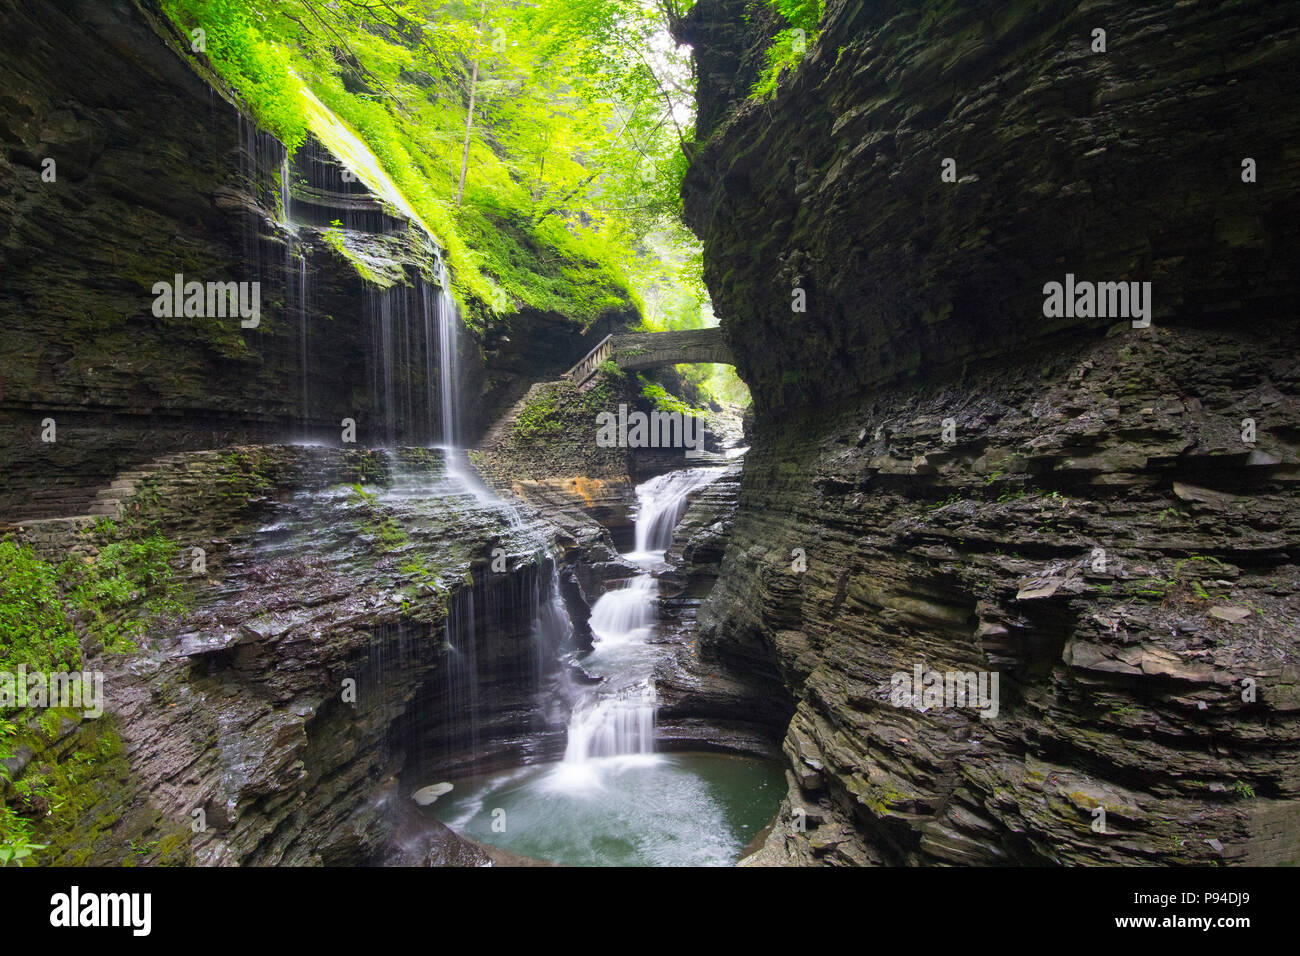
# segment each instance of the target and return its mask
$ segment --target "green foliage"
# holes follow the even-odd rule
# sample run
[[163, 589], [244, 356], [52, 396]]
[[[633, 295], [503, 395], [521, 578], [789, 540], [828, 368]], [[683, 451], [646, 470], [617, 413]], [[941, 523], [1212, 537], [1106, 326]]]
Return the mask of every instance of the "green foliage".
[[773, 9], [777, 11], [789, 26], [775, 35], [765, 54], [765, 66], [750, 95], [762, 99], [769, 99], [775, 92], [782, 70], [796, 68], [817, 36], [819, 25], [824, 9], [824, 0], [768, 0]]
[[38, 670], [72, 670], [80, 665], [80, 647], [63, 602], [56, 571], [49, 563], [39, 560], [28, 546], [0, 540], [0, 670], [12, 671], [21, 663]]
[[189, 37], [193, 46], [193, 30], [203, 28], [205, 53], [231, 85], [239, 90], [261, 123], [274, 130], [292, 151], [304, 141], [307, 130], [299, 86], [290, 75], [290, 58], [283, 44], [285, 32], [273, 32], [269, 29], [276, 21], [261, 15], [254, 5], [241, 0], [163, 0], [163, 9]]
[[678, 397], [667, 392], [663, 386], [648, 380], [644, 376], [640, 376], [642, 396], [651, 402], [657, 410], [663, 412], [677, 413], [687, 416], [695, 416], [706, 417], [708, 411], [691, 406]]
[[107, 544], [93, 560], [83, 563], [71, 558], [59, 566], [59, 576], [72, 585], [66, 600], [107, 649], [130, 650], [153, 616], [180, 611], [181, 606], [175, 597], [175, 571], [172, 565], [180, 551], [176, 544], [158, 533], [139, 540], [125, 539]]
[[529, 441], [559, 434], [564, 430], [564, 424], [560, 416], [560, 394], [555, 388], [544, 388], [526, 404], [517, 416], [513, 426], [514, 436], [521, 440]]
[[750, 404], [751, 398], [748, 388], [739, 377], [732, 366], [721, 364], [676, 365], [676, 370], [682, 377], [688, 388], [693, 388], [698, 395], [707, 401], [711, 401], [743, 407]]
[[[303, 84], [368, 146], [384, 170], [447, 250], [456, 292], [466, 302], [470, 318], [523, 307], [558, 312], [586, 325], [605, 311], [638, 305], [639, 274], [657, 255], [643, 239], [656, 228], [692, 245], [678, 218], [691, 124], [690, 68], [686, 53], [664, 42], [666, 22], [683, 11], [669, 0], [542, 0], [536, 3], [493, 3], [489, 9], [467, 0], [386, 0], [382, 3], [319, 4], [316, 0], [163, 0], [165, 11], [183, 31], [205, 28], [210, 61], [250, 104], [257, 118], [293, 146], [301, 142], [318, 109], [302, 93]], [[460, 197], [461, 155], [467, 127], [470, 133], [463, 202]]]
[[46, 845], [34, 843], [34, 830], [31, 821], [17, 813], [15, 809], [6, 805], [0, 805], [0, 867], [12, 865], [23, 866], [23, 860], [31, 856], [33, 852], [46, 849]]

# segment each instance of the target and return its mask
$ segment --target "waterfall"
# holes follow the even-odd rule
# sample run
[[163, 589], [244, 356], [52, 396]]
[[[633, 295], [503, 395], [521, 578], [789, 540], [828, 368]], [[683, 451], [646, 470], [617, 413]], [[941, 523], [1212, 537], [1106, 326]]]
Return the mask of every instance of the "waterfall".
[[651, 754], [654, 750], [655, 690], [651, 682], [646, 680], [610, 696], [589, 701], [575, 713], [571, 722], [564, 761], [569, 764], [584, 764], [591, 758]]
[[[366, 310], [372, 322], [372, 345], [371, 392], [384, 443], [390, 446], [420, 436], [429, 445], [437, 444], [447, 450], [449, 467], [457, 467], [454, 451], [459, 449], [465, 430], [462, 423], [457, 360], [459, 310], [448, 288], [447, 271], [440, 258], [435, 268], [435, 282], [417, 276], [412, 287], [401, 285], [367, 289]], [[421, 389], [419, 379], [422, 372], [424, 381]]]
[[455, 302], [447, 290], [446, 267], [439, 261], [439, 285], [435, 297], [439, 340], [442, 440], [444, 445], [457, 448], [458, 430], [457, 413], [458, 409], [456, 368], [457, 326], [459, 318]]
[[714, 468], [697, 468], [667, 473], [637, 487], [636, 550], [623, 556], [644, 569], [620, 588], [605, 592], [592, 608], [590, 619], [594, 649], [585, 663], [608, 669], [602, 684], [591, 687], [572, 709], [564, 758], [550, 782], [554, 788], [573, 791], [597, 788], [601, 785], [592, 762], [605, 758], [643, 757], [653, 754], [657, 697], [652, 675], [656, 654], [652, 643], [657, 622], [658, 584], [654, 569], [671, 543], [673, 530], [686, 508], [690, 493], [718, 479], [723, 470]]
[[430, 286], [422, 281], [419, 288], [421, 300], [421, 309], [425, 346], [425, 401], [427, 425], [427, 437], [430, 445], [434, 444], [438, 437], [438, 426], [434, 419], [433, 410], [437, 404], [435, 381], [441, 388], [441, 375], [436, 380], [434, 372], [435, 361], [441, 362], [442, 350], [435, 359], [433, 328], [434, 324], [435, 306], [432, 300]]
[[286, 148], [282, 156], [280, 177], [281, 221], [287, 225], [292, 225], [291, 202], [292, 202], [289, 183], [290, 171], [289, 154]]
[[298, 292], [300, 371], [301, 379], [301, 413], [304, 437], [306, 439], [309, 426], [309, 327], [308, 279], [307, 262], [305, 253], [299, 247], [298, 251], [299, 269], [299, 283]]
[[627, 557], [642, 560], [653, 557], [660, 558], [671, 544], [673, 531], [685, 510], [690, 493], [715, 481], [722, 472], [713, 468], [694, 468], [670, 472], [656, 477], [637, 487], [638, 511], [635, 528], [635, 550]]
[[631, 642], [643, 642], [652, 635], [657, 617], [658, 584], [652, 573], [646, 572], [634, 578], [623, 588], [607, 592], [598, 599], [592, 610], [589, 623], [595, 639], [605, 646]]

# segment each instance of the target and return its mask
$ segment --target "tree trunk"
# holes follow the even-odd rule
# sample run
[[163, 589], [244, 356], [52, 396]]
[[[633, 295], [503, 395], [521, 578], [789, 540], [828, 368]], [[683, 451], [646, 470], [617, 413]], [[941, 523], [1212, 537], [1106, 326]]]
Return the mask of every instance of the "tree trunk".
[[[473, 123], [473, 112], [474, 112], [479, 61], [477, 57], [473, 62], [466, 125], [456, 202], [459, 208], [462, 204], [469, 154]], [[480, 18], [477, 31], [481, 34], [485, 18], [486, 0], [482, 0], [480, 11]]]

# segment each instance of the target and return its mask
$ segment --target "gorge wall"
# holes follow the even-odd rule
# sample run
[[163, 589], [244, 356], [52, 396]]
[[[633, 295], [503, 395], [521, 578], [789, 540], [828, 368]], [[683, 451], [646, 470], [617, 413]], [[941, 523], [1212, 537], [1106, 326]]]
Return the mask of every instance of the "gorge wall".
[[[429, 302], [446, 280], [431, 237], [345, 170], [322, 144], [312, 139], [287, 163], [283, 145], [252, 122], [151, 2], [14, 1], [0, 13], [0, 168], [0, 440], [6, 449], [0, 485], [0, 515], [12, 520], [79, 512], [116, 472], [172, 450], [305, 437], [337, 443], [344, 417], [356, 420], [359, 442], [428, 441], [438, 437], [437, 324], [430, 331]], [[465, 427], [472, 437], [521, 394], [538, 371], [557, 376], [607, 332], [637, 318], [633, 307], [611, 309], [588, 330], [561, 315], [525, 310], [500, 316], [485, 339], [462, 326], [457, 359], [465, 389], [485, 398], [466, 407]], [[241, 327], [240, 317], [155, 316], [153, 286], [180, 274], [189, 282], [260, 282], [261, 313], [256, 327]], [[56, 441], [41, 441], [46, 418], [57, 424]]]
[[[694, 46], [700, 85], [698, 147], [683, 188], [689, 220], [704, 241], [706, 278], [738, 369], [753, 392], [759, 420], [719, 581], [701, 614], [701, 658], [749, 675], [755, 688], [784, 687], [795, 714], [785, 736], [791, 795], [758, 861], [774, 863], [1122, 863], [1296, 862], [1300, 855], [1296, 762], [1300, 560], [1296, 557], [1300, 432], [1300, 366], [1295, 325], [1296, 193], [1300, 34], [1277, 4], [830, 2], [808, 55], [767, 104], [747, 98], [773, 25], [753, 4], [700, 0], [677, 33]], [[1152, 282], [1153, 327], [1138, 330], [1120, 316], [1046, 317], [1043, 286], [1070, 273], [1082, 280]], [[1001, 709], [987, 720], [969, 708], [894, 706], [893, 676], [922, 670], [999, 673]], [[1243, 182], [1244, 159], [1255, 160], [1258, 181]], [[1093, 52], [1094, 29], [1106, 30], [1106, 52]], [[955, 159], [955, 182], [943, 179], [943, 159]]]
[[[89, 518], [31, 522], [25, 536], [37, 549], [85, 563], [103, 554], [117, 534], [140, 525], [179, 544], [184, 559], [172, 589], [176, 609], [150, 619], [139, 648], [100, 648], [103, 626], [89, 628], [85, 665], [103, 673], [104, 715], [89, 720], [63, 710], [51, 728], [34, 720], [10, 745], [0, 797], [37, 817], [50, 862], [67, 865], [177, 864], [250, 865], [483, 863], [491, 852], [464, 842], [418, 811], [409, 794], [451, 773], [480, 771], [563, 750], [564, 720], [549, 724], [539, 703], [555, 692], [565, 628], [547, 611], [558, 575], [536, 516], [481, 497], [448, 472], [443, 454], [422, 449], [373, 450], [263, 445], [167, 455], [121, 480], [108, 527]], [[189, 562], [194, 547], [205, 553], [201, 568]]]

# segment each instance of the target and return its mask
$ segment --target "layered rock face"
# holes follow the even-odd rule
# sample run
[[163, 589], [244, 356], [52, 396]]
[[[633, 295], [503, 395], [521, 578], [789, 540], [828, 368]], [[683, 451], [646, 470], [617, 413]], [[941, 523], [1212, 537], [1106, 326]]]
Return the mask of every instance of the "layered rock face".
[[[1289, 303], [1296, 291], [1297, 226], [1282, 210], [1295, 199], [1294, 115], [1282, 107], [1296, 87], [1300, 40], [1276, 6], [1254, 2], [1231, 8], [1145, 4], [829, 4], [820, 38], [771, 106], [741, 102], [755, 75], [765, 27], [726, 4], [703, 0], [685, 24], [702, 75], [701, 147], [686, 181], [687, 210], [705, 243], [706, 275], [739, 369], [754, 393], [760, 418], [720, 579], [701, 615], [701, 658], [749, 675], [754, 687], [784, 686], [794, 713], [785, 737], [791, 797], [757, 863], [893, 864], [1295, 862], [1300, 856], [1295, 678], [1300, 661], [1300, 569], [1295, 552], [1300, 452], [1300, 363]], [[1070, 273], [1083, 280], [1153, 282], [1153, 327], [1140, 330], [1120, 316], [1046, 318], [1043, 286]], [[930, 673], [998, 677], [997, 709], [923, 693]], [[1272, 173], [1243, 183], [1243, 158]], [[1107, 53], [1091, 52], [1093, 28], [1106, 30]], [[805, 291], [807, 312], [791, 312], [793, 289]], [[942, 180], [945, 157], [956, 159], [956, 183]]]
[[[282, 446], [249, 446], [169, 456], [128, 479], [114, 516], [123, 524], [141, 523], [179, 543], [184, 564], [183, 612], [151, 622], [138, 653], [88, 651], [87, 668], [103, 671], [105, 716], [67, 727], [8, 769], [21, 786], [24, 769], [61, 760], [73, 748], [100, 771], [85, 788], [89, 797], [43, 836], [55, 863], [320, 864], [476, 862], [482, 854], [419, 813], [408, 794], [447, 775], [511, 764], [563, 747], [563, 722], [547, 727], [541, 706], [555, 678], [563, 633], [546, 617], [556, 575], [531, 517], [523, 523], [446, 475], [442, 459], [421, 449], [385, 452]], [[93, 548], [94, 535], [65, 522], [63, 547]], [[36, 533], [51, 521], [26, 526], [22, 534]], [[203, 549], [202, 565], [192, 563], [193, 548]]]
[[655, 681], [660, 703], [657, 719], [657, 745], [663, 749], [703, 749], [779, 758], [778, 746], [792, 713], [791, 698], [765, 654], [759, 661], [726, 659], [717, 654], [699, 655], [699, 613], [720, 577], [722, 561], [732, 534], [738, 503], [742, 465], [734, 464], [716, 480], [694, 493], [674, 533], [673, 544], [664, 556], [671, 569], [660, 576], [659, 618], [663, 642], [675, 645], [674, 654], [656, 669]]
[[[284, 145], [255, 126], [151, 4], [123, 1], [50, 3], [7, 3], [0, 21], [0, 260], [6, 278], [0, 294], [0, 440], [8, 450], [0, 474], [0, 514], [9, 519], [78, 513], [116, 472], [170, 451], [302, 438], [339, 442], [344, 417], [355, 420], [358, 440], [392, 444], [440, 439], [438, 290], [447, 279], [431, 237], [345, 170], [321, 143], [310, 139], [287, 163]], [[462, 440], [473, 437], [541, 373], [558, 374], [591, 347], [583, 329], [563, 316], [528, 312], [503, 317], [485, 342], [462, 325], [455, 361], [466, 393], [485, 397], [464, 407]], [[258, 284], [260, 311], [255, 327], [238, 315], [155, 314], [155, 283], [173, 283], [178, 273], [188, 282]], [[635, 310], [613, 311], [588, 331], [596, 337], [636, 319]]]
[[[1300, 119], [1287, 106], [1300, 91], [1300, 38], [1287, 10], [1263, 0], [1232, 6], [1110, 2], [995, 3], [830, 2], [808, 57], [768, 104], [744, 100], [756, 76], [769, 20], [719, 0], [702, 0], [680, 32], [694, 46], [700, 76], [699, 149], [685, 180], [687, 218], [706, 241], [705, 273], [723, 329], [762, 418], [780, 409], [857, 393], [883, 381], [955, 367], [1111, 321], [1044, 317], [1042, 286], [1072, 273], [1090, 281], [1152, 281], [1155, 321], [1216, 322], [1289, 316], [1300, 284], [1291, 265], [1300, 246], [1300, 229], [1291, 213], [1300, 162], [1290, 144], [1300, 133]], [[1257, 182], [1243, 183], [1243, 159], [1256, 161]], [[1105, 30], [1106, 53], [1092, 53], [1093, 30]], [[806, 297], [806, 312], [792, 312], [797, 288]], [[947, 158], [955, 160], [955, 183], [942, 178]]]

